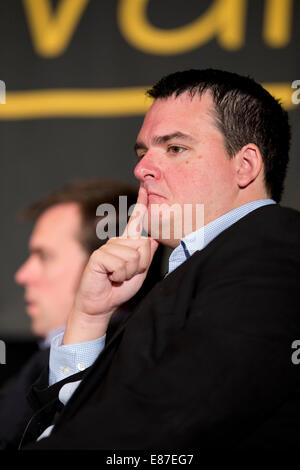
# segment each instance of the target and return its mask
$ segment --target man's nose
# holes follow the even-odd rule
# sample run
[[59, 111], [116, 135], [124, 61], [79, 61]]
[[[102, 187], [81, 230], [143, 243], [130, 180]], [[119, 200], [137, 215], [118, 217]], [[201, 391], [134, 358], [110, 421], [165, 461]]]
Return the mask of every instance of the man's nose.
[[31, 265], [30, 259], [29, 257], [17, 271], [15, 274], [14, 278], [16, 283], [22, 285], [24, 285], [28, 283], [33, 277], [33, 271]]
[[142, 157], [140, 161], [135, 168], [134, 173], [135, 177], [142, 182], [153, 179], [157, 180], [161, 178], [161, 170], [155, 161], [153, 157], [152, 159], [147, 153], [144, 157]]

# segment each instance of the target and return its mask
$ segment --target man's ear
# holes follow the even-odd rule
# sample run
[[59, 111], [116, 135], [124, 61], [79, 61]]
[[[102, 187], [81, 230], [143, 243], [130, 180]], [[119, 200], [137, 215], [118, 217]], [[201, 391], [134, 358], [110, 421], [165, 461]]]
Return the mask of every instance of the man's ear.
[[261, 153], [259, 149], [255, 144], [250, 143], [245, 145], [242, 149], [238, 151], [234, 158], [235, 160], [235, 164], [237, 183], [240, 188], [244, 188], [248, 186], [252, 181], [254, 181], [263, 170], [263, 161]]

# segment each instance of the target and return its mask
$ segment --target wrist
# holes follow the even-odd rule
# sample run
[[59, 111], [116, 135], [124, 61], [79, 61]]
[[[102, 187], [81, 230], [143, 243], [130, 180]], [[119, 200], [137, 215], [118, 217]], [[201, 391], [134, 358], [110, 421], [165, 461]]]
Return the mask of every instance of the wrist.
[[105, 335], [107, 330], [108, 325], [111, 317], [114, 311], [107, 312], [100, 315], [90, 315], [73, 309], [70, 313], [68, 319], [67, 324], [62, 343], [62, 345], [73, 344], [77, 343], [90, 341], [101, 337]]

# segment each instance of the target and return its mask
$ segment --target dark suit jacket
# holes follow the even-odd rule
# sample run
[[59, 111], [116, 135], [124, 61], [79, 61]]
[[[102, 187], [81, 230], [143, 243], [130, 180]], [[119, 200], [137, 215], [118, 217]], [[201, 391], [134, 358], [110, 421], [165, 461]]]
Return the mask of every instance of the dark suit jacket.
[[[38, 379], [40, 383], [45, 384], [46, 392], [48, 388], [49, 367], [49, 356], [50, 348], [36, 351], [25, 364], [19, 372], [8, 379], [0, 388], [0, 450], [12, 450], [18, 448], [27, 425], [31, 421], [33, 414], [33, 410], [41, 408], [41, 404], [35, 404], [33, 399], [27, 398], [32, 386]], [[114, 315], [109, 324], [107, 332], [107, 338], [109, 338], [128, 316], [130, 312], [129, 308], [138, 300], [134, 299], [134, 302], [129, 303]], [[61, 403], [56, 399], [56, 407], [49, 416], [51, 422], [56, 412], [62, 409]], [[35, 421], [35, 434], [43, 431], [45, 424], [41, 421], [38, 428]], [[52, 387], [49, 394], [43, 395], [44, 401], [47, 402], [48, 398], [51, 400], [54, 387]], [[61, 387], [61, 381], [59, 384], [58, 391]], [[79, 377], [76, 373], [76, 381]]]
[[[293, 340], [300, 338], [300, 213], [272, 205], [257, 209], [223, 232], [204, 249], [197, 252], [166, 278], [154, 287], [126, 322], [107, 343], [104, 350], [92, 367], [83, 374], [76, 374], [72, 379], [83, 377], [82, 382], [68, 403], [55, 418], [56, 425], [51, 436], [28, 447], [34, 449], [136, 449], [225, 448], [229, 449], [262, 448], [276, 449], [298, 446], [300, 429], [300, 367], [291, 362]], [[48, 410], [55, 405], [58, 391], [65, 380], [47, 389], [47, 375], [32, 389], [31, 402], [36, 409], [36, 416], [40, 419], [39, 407]]]
[[0, 449], [16, 448], [24, 431], [24, 425], [29, 420], [32, 415], [32, 409], [29, 404], [26, 397], [32, 385], [40, 375], [43, 370], [47, 367], [49, 359], [49, 349], [45, 349], [37, 352], [31, 357], [16, 376], [10, 378], [5, 384], [1, 386], [0, 393]]

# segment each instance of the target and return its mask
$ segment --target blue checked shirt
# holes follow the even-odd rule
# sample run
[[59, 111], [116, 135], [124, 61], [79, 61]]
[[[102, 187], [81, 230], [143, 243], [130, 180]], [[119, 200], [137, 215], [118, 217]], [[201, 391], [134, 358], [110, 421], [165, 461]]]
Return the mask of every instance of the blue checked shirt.
[[276, 204], [275, 200], [269, 199], [265, 199], [261, 200], [258, 200], [245, 204], [226, 213], [203, 227], [197, 231], [191, 233], [182, 239], [180, 243], [172, 253], [169, 259], [169, 270], [167, 274], [169, 274], [196, 252], [203, 249], [215, 238], [226, 229], [245, 216], [254, 210], [265, 205]]
[[[53, 339], [51, 343], [49, 367], [49, 386], [67, 377], [92, 365], [103, 349], [105, 344], [105, 336], [92, 341], [68, 345], [61, 345], [64, 333], [61, 333]], [[245, 216], [257, 208], [276, 203], [271, 199], [264, 199], [251, 202], [234, 209], [218, 218], [197, 231], [190, 234], [183, 238], [180, 243], [172, 253], [169, 260], [169, 268], [168, 275], [194, 253], [204, 248], [215, 238], [226, 229]], [[60, 392], [59, 397], [64, 405], [74, 392], [81, 381], [72, 383], [74, 385], [67, 384], [63, 386]]]

